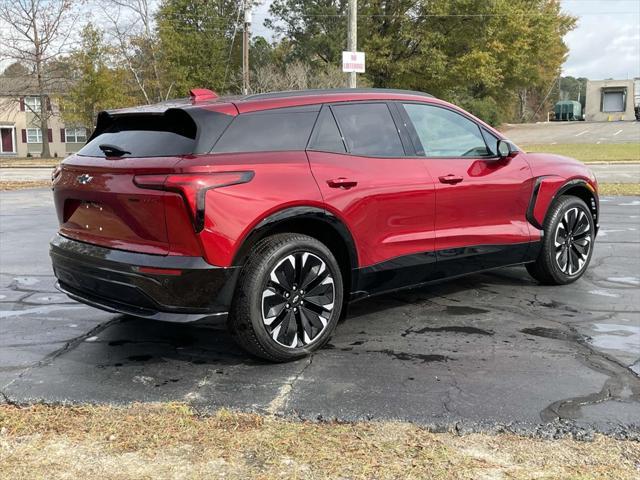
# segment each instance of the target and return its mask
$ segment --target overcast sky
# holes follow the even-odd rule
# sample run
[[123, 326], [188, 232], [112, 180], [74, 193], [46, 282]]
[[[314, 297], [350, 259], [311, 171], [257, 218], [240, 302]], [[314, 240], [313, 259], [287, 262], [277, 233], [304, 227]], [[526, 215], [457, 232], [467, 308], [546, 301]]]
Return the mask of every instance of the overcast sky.
[[640, 0], [562, 0], [563, 9], [578, 17], [578, 26], [564, 38], [570, 50], [569, 56], [563, 68], [563, 74], [577, 77], [581, 76], [591, 79], [604, 79], [609, 78], [622, 79], [640, 77]]

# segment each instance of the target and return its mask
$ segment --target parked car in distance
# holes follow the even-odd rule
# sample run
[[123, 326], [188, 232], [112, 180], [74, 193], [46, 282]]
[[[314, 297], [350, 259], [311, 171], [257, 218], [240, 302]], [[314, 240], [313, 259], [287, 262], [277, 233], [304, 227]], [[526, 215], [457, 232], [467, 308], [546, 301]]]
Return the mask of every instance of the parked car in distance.
[[51, 258], [60, 289], [72, 298], [105, 310], [164, 321], [187, 322], [225, 316], [232, 336], [247, 352], [272, 361], [287, 361], [304, 356], [326, 344], [348, 302], [383, 293], [504, 266], [523, 264], [541, 284], [568, 285], [583, 275], [592, 256], [599, 211], [596, 178], [582, 163], [564, 156], [522, 152], [498, 131], [461, 109], [424, 93], [378, 89], [352, 89], [272, 93], [225, 99], [208, 90], [192, 90], [190, 99], [101, 113], [89, 142], [76, 154], [65, 159], [54, 175], [53, 189], [60, 230], [51, 243]]

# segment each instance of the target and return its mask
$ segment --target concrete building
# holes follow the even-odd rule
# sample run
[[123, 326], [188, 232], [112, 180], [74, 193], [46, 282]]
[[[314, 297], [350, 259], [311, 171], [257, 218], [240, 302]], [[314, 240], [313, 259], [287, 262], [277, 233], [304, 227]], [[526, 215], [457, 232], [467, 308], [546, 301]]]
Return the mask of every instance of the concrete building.
[[592, 81], [587, 81], [586, 92], [585, 121], [635, 121], [634, 100], [636, 93], [634, 88], [635, 84], [634, 80], [604, 80]]
[[[29, 155], [39, 157], [42, 149], [43, 133], [40, 127], [40, 122], [36, 113], [39, 113], [42, 99], [36, 94], [31, 81], [24, 77], [13, 78], [0, 76], [0, 158], [9, 157], [25, 157]], [[58, 95], [51, 94], [43, 99], [47, 102], [48, 120], [48, 128], [44, 135], [48, 137], [51, 156], [63, 158], [72, 153], [76, 152], [86, 143], [87, 131], [83, 126], [73, 125], [65, 125], [60, 114], [60, 110], [55, 100], [50, 100]]]

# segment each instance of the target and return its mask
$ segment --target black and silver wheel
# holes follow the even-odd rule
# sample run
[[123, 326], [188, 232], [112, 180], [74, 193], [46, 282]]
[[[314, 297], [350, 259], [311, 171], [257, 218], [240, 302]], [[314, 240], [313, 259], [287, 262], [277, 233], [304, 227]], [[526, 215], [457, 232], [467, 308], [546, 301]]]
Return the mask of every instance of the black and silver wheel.
[[591, 214], [582, 210], [577, 207], [567, 209], [556, 227], [554, 238], [555, 256], [556, 264], [563, 273], [568, 276], [574, 276], [578, 274], [586, 267], [586, 263], [590, 253], [592, 242], [592, 238], [590, 220]]
[[240, 345], [252, 354], [274, 361], [286, 361], [302, 357], [319, 348], [327, 342], [336, 325], [340, 315], [343, 297], [341, 271], [331, 251], [323, 244], [314, 238], [298, 234], [280, 234], [261, 240], [247, 261], [240, 277], [229, 321], [230, 330]]
[[545, 236], [543, 240], [542, 249], [536, 262], [527, 265], [527, 269], [532, 276], [542, 283], [559, 285], [570, 283], [580, 278], [585, 271], [591, 258], [595, 233], [595, 228], [592, 215], [588, 207], [581, 199], [571, 196], [562, 196], [551, 207], [544, 224]]

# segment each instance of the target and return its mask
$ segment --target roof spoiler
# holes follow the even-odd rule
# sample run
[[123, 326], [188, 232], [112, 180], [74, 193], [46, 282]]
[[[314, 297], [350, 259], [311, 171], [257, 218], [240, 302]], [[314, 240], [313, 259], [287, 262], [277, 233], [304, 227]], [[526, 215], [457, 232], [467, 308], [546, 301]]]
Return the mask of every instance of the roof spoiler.
[[199, 103], [204, 101], [213, 100], [219, 98], [217, 94], [213, 91], [208, 89], [200, 88], [194, 88], [196, 89], [191, 89], [189, 93], [191, 102], [193, 104]]

